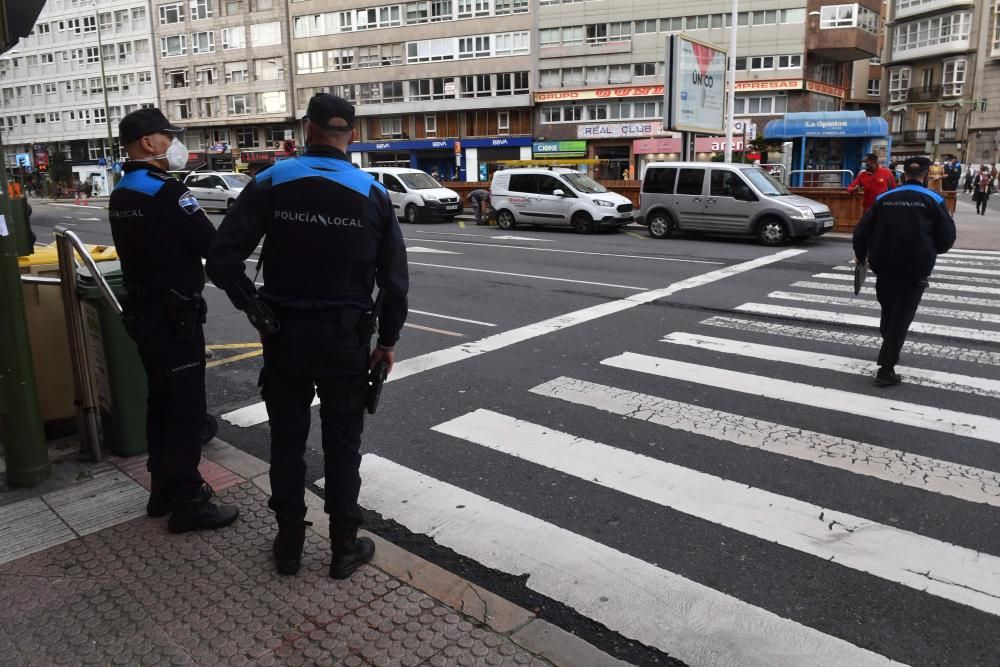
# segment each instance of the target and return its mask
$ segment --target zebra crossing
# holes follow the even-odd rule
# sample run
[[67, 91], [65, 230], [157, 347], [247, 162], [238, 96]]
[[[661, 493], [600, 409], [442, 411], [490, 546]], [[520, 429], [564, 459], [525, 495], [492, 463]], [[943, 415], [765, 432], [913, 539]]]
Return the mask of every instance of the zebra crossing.
[[[1000, 444], [1000, 411], [983, 409], [983, 399], [1000, 399], [1000, 297], [1000, 277], [1000, 253], [959, 251], [935, 271], [902, 355], [909, 365], [897, 368], [916, 395], [872, 389], [878, 320], [872, 289], [856, 297], [830, 296], [829, 292], [847, 292], [850, 267], [833, 267], [756, 301], [739, 304], [730, 314], [708, 316], [689, 329], [660, 331], [655, 355], [632, 351], [628, 344], [592, 360], [585, 378], [565, 373], [534, 384], [501, 405], [477, 406], [431, 427], [437, 448], [487, 452], [554, 481], [547, 503], [567, 503], [597, 487], [626, 503], [652, 506], [803, 559], [804, 568], [830, 576], [830, 566], [855, 585], [860, 575], [923, 605], [941, 604], [995, 631], [979, 640], [995, 658], [1000, 627], [1000, 548], [991, 553], [898, 524], [897, 517], [855, 512], [844, 493], [902, 494], [910, 505], [929, 509], [943, 502], [982, 517], [982, 507], [1000, 528], [1000, 466], [976, 466]], [[861, 625], [818, 629], [808, 596], [789, 589], [787, 605], [763, 605], [685, 573], [681, 563], [652, 561], [603, 542], [599, 536], [492, 497], [369, 453], [362, 462], [362, 505], [487, 567], [527, 578], [527, 586], [614, 630], [692, 665], [876, 665], [946, 662], [950, 646], [940, 645], [916, 660], [898, 647], [921, 644], [918, 629], [898, 628], [904, 639], [894, 643]], [[698, 470], [677, 454], [676, 442], [744, 456], [781, 457], [809, 469], [836, 471], [845, 488], [820, 502], [741, 479], [739, 473]], [[561, 407], [599, 424], [603, 439], [561, 413]], [[801, 413], [828, 415], [824, 432], [802, 426]], [[762, 399], [784, 408], [781, 419], [755, 414]], [[630, 423], [659, 434], [651, 443], [631, 436]], [[814, 371], [809, 382], [786, 379], [789, 367]], [[917, 443], [926, 438], [948, 446], [924, 449]], [[961, 410], [940, 407], [959, 395]], [[692, 559], [718, 559], [715, 552], [698, 552]], [[528, 400], [544, 404], [534, 411], [524, 407]], [[744, 566], [734, 562], [718, 565], [725, 570]], [[847, 593], [864, 599], [865, 589]], [[700, 404], [707, 394], [714, 406]]]

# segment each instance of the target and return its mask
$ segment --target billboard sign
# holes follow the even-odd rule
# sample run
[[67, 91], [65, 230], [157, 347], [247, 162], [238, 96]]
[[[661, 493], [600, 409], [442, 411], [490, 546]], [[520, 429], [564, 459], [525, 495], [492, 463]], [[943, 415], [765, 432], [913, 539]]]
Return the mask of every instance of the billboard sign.
[[683, 34], [673, 34], [668, 37], [666, 52], [667, 58], [665, 70], [667, 78], [664, 98], [665, 126], [671, 130], [704, 133], [721, 133], [725, 131], [726, 81], [727, 51], [706, 43], [695, 40]]

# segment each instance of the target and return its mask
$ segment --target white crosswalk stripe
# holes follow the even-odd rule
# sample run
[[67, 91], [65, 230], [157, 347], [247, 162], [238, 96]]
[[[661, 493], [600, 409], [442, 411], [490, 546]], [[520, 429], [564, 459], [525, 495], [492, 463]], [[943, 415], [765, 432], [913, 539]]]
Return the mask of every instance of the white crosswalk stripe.
[[[1000, 308], [1000, 300], [972, 297], [939, 294], [925, 291], [920, 302], [933, 301], [968, 306], [992, 308]], [[812, 281], [799, 281], [792, 284], [792, 287], [848, 293], [853, 295], [854, 289], [852, 284], [835, 284]], [[862, 287], [861, 295], [874, 296], [877, 291], [872, 287]]]
[[[935, 281], [931, 281], [928, 287], [932, 290], [956, 291], [982, 293], [985, 294], [1000, 294], [1000, 288], [952, 283], [947, 283]], [[853, 283], [853, 276], [848, 274], [822, 273], [814, 274], [813, 278], [819, 278], [827, 280], [842, 281]], [[874, 286], [877, 279], [873, 276], [869, 276], [864, 283], [867, 285]], [[924, 298], [928, 298], [926, 292]]]
[[[810, 303], [873, 310], [880, 310], [880, 305], [876, 302], [871, 300], [806, 293], [779, 291], [769, 293], [770, 298], [781, 300], [798, 301]], [[950, 309], [926, 306], [921, 305], [918, 311], [918, 317], [922, 315], [953, 319], [957, 319], [991, 323], [1000, 323], [1000, 314], [986, 313], [975, 311]]]
[[[1000, 285], [1000, 279], [994, 278], [988, 278], [976, 276], [956, 275], [949, 274], [945, 275], [936, 273], [932, 273], [930, 278], [934, 280], [949, 281], [954, 281], [996, 286]], [[832, 270], [853, 273], [853, 267], [847, 266], [835, 266]], [[874, 279], [869, 277], [870, 280]]]

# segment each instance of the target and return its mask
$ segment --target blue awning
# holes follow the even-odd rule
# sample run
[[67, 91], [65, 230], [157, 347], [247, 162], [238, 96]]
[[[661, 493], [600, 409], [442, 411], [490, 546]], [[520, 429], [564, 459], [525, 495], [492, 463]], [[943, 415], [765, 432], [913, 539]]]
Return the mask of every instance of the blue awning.
[[765, 126], [764, 135], [765, 140], [786, 140], [813, 137], [859, 137], [864, 138], [889, 137], [888, 121], [880, 117], [869, 117], [862, 111], [844, 111], [842, 112], [823, 112], [787, 113], [783, 119], [771, 121]]

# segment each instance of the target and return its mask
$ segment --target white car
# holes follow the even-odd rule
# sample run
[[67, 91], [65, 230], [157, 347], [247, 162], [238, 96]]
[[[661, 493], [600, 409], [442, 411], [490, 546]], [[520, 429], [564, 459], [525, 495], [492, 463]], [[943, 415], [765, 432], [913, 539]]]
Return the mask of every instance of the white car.
[[398, 219], [410, 223], [432, 220], [441, 220], [450, 221], [463, 211], [459, 196], [455, 191], [443, 187], [427, 173], [417, 169], [406, 168], [376, 167], [363, 169], [368, 173], [372, 174], [384, 185], [388, 192]]
[[575, 231], [588, 233], [600, 228], [616, 229], [633, 222], [633, 205], [630, 199], [607, 189], [582, 172], [567, 168], [528, 167], [508, 169], [495, 172], [490, 189], [490, 205], [496, 211], [498, 227], [511, 230], [520, 224], [539, 225], [571, 226]]
[[244, 188], [252, 180], [248, 175], [234, 172], [192, 172], [185, 178], [184, 183], [196, 198], [203, 209], [216, 209], [228, 211]]

